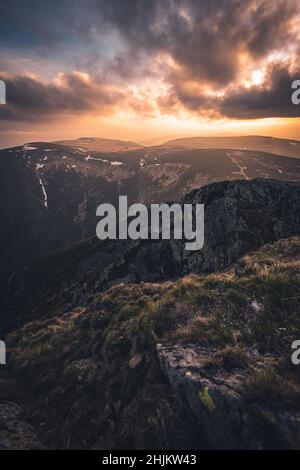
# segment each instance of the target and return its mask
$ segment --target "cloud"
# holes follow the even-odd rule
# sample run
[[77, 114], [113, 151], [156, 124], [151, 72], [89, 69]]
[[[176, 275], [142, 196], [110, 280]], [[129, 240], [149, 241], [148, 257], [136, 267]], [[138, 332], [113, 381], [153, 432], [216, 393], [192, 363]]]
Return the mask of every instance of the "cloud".
[[[105, 115], [121, 109], [154, 116], [158, 113], [176, 114], [183, 109], [200, 116], [248, 119], [266, 117], [299, 116], [298, 108], [291, 105], [291, 83], [296, 72], [294, 64], [300, 49], [299, 42], [300, 6], [297, 0], [55, 0], [49, 2], [12, 0], [0, 4], [0, 27], [6, 54], [4, 63], [9, 64], [9, 53], [16, 60], [18, 53], [24, 70], [6, 70], [8, 105], [0, 110], [0, 118], [8, 121], [35, 120], [69, 114], [99, 113]], [[265, 71], [265, 80], [258, 85], [245, 86], [246, 78], [256, 69]], [[53, 78], [40, 75], [45, 57], [54, 62], [46, 70], [52, 71]], [[57, 70], [62, 71], [57, 78]]]
[[250, 60], [255, 60], [273, 51], [284, 48], [291, 40], [295, 34], [291, 27], [297, 12], [299, 13], [299, 3], [295, 0], [166, 0], [162, 2], [158, 0], [98, 0], [98, 6], [104, 19], [109, 22], [120, 31], [124, 38], [131, 45], [131, 56], [134, 61], [134, 52], [143, 49], [145, 53], [162, 52], [169, 54], [175, 62], [195, 79], [208, 81], [218, 84], [228, 84], [237, 76], [243, 66], [242, 58], [246, 56]]
[[300, 69], [291, 73], [288, 65], [278, 63], [270, 65], [264, 84], [260, 86], [249, 88], [242, 88], [231, 93], [221, 101], [219, 108], [220, 114], [230, 118], [247, 119], [275, 117], [300, 117], [300, 107], [293, 105], [291, 98], [292, 90], [291, 85], [294, 80], [300, 77]]
[[173, 79], [173, 90], [166, 99], [160, 100], [160, 105], [163, 111], [170, 112], [170, 109], [176, 110], [181, 104], [192, 113], [210, 118], [251, 119], [256, 119], [276, 117], [300, 117], [300, 106], [295, 106], [291, 100], [292, 90], [291, 86], [293, 81], [300, 77], [300, 69], [296, 69], [289, 63], [270, 63], [267, 68], [263, 81], [259, 84], [250, 86], [241, 83], [237, 84], [233, 84], [226, 88], [224, 93], [214, 92], [206, 89], [207, 84], [200, 86], [196, 83], [190, 82], [183, 79], [177, 81]]
[[[158, 103], [162, 112], [176, 112], [181, 106], [194, 113], [208, 117], [252, 118], [298, 116], [299, 112], [291, 103], [291, 82], [295, 73], [290, 73], [291, 65], [298, 55], [300, 9], [298, 0], [167, 0], [163, 2], [157, 0], [116, 0], [112, 2], [108, 0], [98, 0], [97, 4], [103, 18], [117, 28], [129, 45], [131, 52], [127, 63], [132, 64], [133, 71], [142, 50], [153, 57], [162, 56], [162, 64], [160, 72], [169, 86], [169, 95], [159, 97]], [[246, 75], [250, 75], [256, 68], [266, 67], [266, 62], [268, 68], [266, 80], [258, 87], [254, 82], [249, 89], [243, 85]], [[282, 62], [277, 63], [278, 56], [283, 56]], [[164, 61], [169, 57], [169, 67]]]
[[121, 90], [109, 84], [104, 82], [101, 76], [90, 77], [89, 75], [79, 72], [66, 73], [68, 74], [61, 73], [56, 79], [49, 83], [45, 83], [37, 78], [23, 75], [15, 75], [11, 76], [4, 74], [0, 75], [6, 84], [7, 94], [7, 105], [0, 107], [0, 118], [4, 120], [20, 120], [37, 121], [44, 118], [48, 119], [60, 115], [68, 115], [72, 113], [97, 112], [110, 113], [117, 103], [120, 103], [124, 96]]

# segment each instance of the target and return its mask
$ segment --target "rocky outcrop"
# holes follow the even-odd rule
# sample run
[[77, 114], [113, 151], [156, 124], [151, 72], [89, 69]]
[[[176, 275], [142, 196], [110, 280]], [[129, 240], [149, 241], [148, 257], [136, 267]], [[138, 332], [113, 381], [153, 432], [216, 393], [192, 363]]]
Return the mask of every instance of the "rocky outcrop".
[[116, 280], [149, 281], [165, 279], [192, 273], [200, 273], [211, 272], [227, 266], [234, 262], [244, 254], [270, 242], [300, 233], [300, 185], [296, 183], [283, 182], [272, 180], [257, 179], [249, 181], [230, 181], [218, 183], [214, 183], [194, 191], [182, 199], [182, 204], [205, 204], [205, 240], [203, 248], [198, 251], [185, 251], [185, 240], [140, 240], [110, 241], [104, 244], [99, 243], [92, 254], [81, 267], [86, 271], [96, 266], [100, 267], [98, 281], [98, 288], [102, 285], [106, 287]]
[[[207, 445], [214, 449], [245, 449], [288, 448], [291, 442], [300, 442], [300, 413], [278, 408], [274, 409], [250, 402], [244, 389], [245, 380], [251, 373], [274, 369], [276, 359], [269, 356], [252, 355], [253, 364], [244, 369], [235, 366], [230, 370], [214, 368], [212, 363], [216, 350], [200, 348], [194, 345], [163, 345], [157, 345], [157, 353], [160, 365], [173, 389], [181, 394], [187, 402], [207, 440]], [[266, 430], [267, 434], [259, 433], [257, 427], [258, 420], [261, 428]]]
[[265, 244], [283, 238], [300, 233], [300, 185], [296, 183], [291, 183], [260, 179], [248, 181], [231, 181], [213, 184], [192, 192], [184, 198], [184, 202], [194, 204], [201, 203], [205, 205], [205, 241], [203, 249], [198, 252], [181, 251], [182, 273], [215, 271], [236, 261], [240, 256]]
[[212, 272], [227, 266], [234, 262], [243, 255], [269, 242], [295, 235], [300, 234], [300, 184], [259, 179], [248, 181], [231, 181], [212, 184], [192, 192], [182, 200], [182, 204], [205, 204], [205, 240], [203, 248], [198, 251], [185, 251], [185, 240], [138, 240], [110, 241], [103, 243], [96, 241], [90, 256], [85, 258], [84, 263], [79, 263], [80, 269], [80, 275], [86, 279], [92, 270], [97, 270], [97, 281], [96, 290], [106, 288], [116, 281], [128, 281], [132, 282], [149, 281], [156, 281], [192, 273]]
[[229, 181], [211, 184], [192, 192], [182, 200], [182, 204], [189, 203], [193, 204], [202, 203], [205, 207], [205, 238], [204, 247], [198, 251], [185, 251], [185, 240], [109, 240], [103, 241], [92, 239], [77, 246], [73, 246], [70, 250], [44, 260], [11, 277], [9, 284], [3, 287], [3, 303], [11, 306], [19, 303], [23, 306], [28, 297], [32, 297], [39, 290], [44, 298], [44, 290], [49, 288], [53, 291], [53, 283], [58, 283], [59, 292], [63, 293], [62, 301], [70, 306], [88, 304], [95, 293], [106, 289], [116, 282], [160, 281], [192, 273], [207, 273], [226, 267], [248, 252], [254, 250], [267, 243], [300, 234], [300, 184], [273, 180], [257, 179], [246, 181]]

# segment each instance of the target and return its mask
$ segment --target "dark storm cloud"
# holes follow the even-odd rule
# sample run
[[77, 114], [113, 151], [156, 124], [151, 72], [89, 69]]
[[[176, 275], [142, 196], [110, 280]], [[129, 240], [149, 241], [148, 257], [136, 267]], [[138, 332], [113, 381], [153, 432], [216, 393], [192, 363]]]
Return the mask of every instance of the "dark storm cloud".
[[49, 1], [29, 0], [25, 2], [20, 0], [1, 2], [0, 11], [0, 28], [2, 35], [1, 45], [33, 48], [54, 46], [62, 47], [69, 42], [78, 42], [78, 48], [84, 40], [89, 41], [90, 53], [94, 54], [100, 46], [92, 41], [95, 31], [101, 32], [113, 29], [122, 34], [123, 40], [130, 45], [130, 54], [126, 58], [132, 65], [135, 61], [135, 54], [142, 49], [145, 54], [161, 52], [167, 53], [195, 79], [203, 79], [218, 83], [229, 83], [239, 71], [239, 54], [244, 51], [254, 57], [260, 57], [278, 47], [282, 47], [291, 40], [288, 26], [300, 4], [297, 0], [136, 0], [55, 0]]
[[118, 102], [122, 101], [122, 93], [118, 90], [103, 82], [100, 77], [94, 77], [93, 80], [87, 79], [84, 75], [77, 73], [71, 73], [62, 75], [58, 82], [53, 82], [46, 84], [34, 78], [19, 75], [10, 77], [4, 76], [0, 77], [4, 79], [6, 84], [7, 100], [7, 104], [0, 107], [0, 118], [4, 120], [24, 120], [22, 119], [37, 121], [45, 117], [48, 119], [54, 117], [58, 114], [62, 115], [66, 114], [100, 110], [108, 111]]
[[276, 64], [270, 69], [263, 87], [255, 87], [247, 89], [242, 89], [229, 94], [228, 97], [221, 101], [219, 108], [221, 115], [232, 118], [245, 119], [276, 117], [300, 117], [300, 107], [292, 104], [291, 97], [292, 92], [291, 87], [292, 82], [300, 77], [300, 69], [292, 74], [289, 72], [288, 68], [281, 64]]
[[[287, 67], [274, 65], [268, 76], [268, 82], [259, 88], [241, 89], [240, 80], [246, 64], [263, 62], [267, 55], [273, 52], [287, 50], [299, 40], [299, 34], [291, 25], [299, 15], [299, 0], [54, 0], [50, 1], [28, 0], [1, 1], [0, 16], [1, 46], [14, 52], [26, 50], [35, 60], [38, 54], [45, 56], [45, 48], [57, 51], [57, 62], [65, 76], [63, 86], [26, 77], [20, 74], [7, 76], [7, 94], [11, 103], [0, 113], [11, 119], [32, 119], [36, 116], [50, 115], [74, 111], [80, 113], [98, 108], [124, 104], [122, 91], [134, 81], [158, 75], [169, 87], [169, 95], [158, 98], [158, 104], [162, 111], [176, 110], [179, 105], [198, 114], [244, 118], [298, 115], [297, 107], [292, 106], [290, 100], [292, 74]], [[89, 84], [79, 75], [65, 72], [70, 69], [70, 63], [79, 65], [77, 69], [88, 72], [91, 78]], [[155, 61], [160, 56], [161, 67], [156, 71], [151, 68], [151, 60]], [[222, 98], [214, 98], [213, 92], [226, 88], [226, 95]], [[105, 34], [114, 37], [116, 42], [104, 41]], [[116, 44], [120, 37], [123, 47], [121, 53]], [[99, 84], [99, 69], [106, 83]], [[107, 84], [118, 83], [118, 91]], [[192, 82], [198, 86], [193, 89], [187, 83]], [[207, 86], [213, 91], [210, 95], [206, 93]]]
[[247, 53], [250, 57], [258, 58], [279, 47], [283, 47], [291, 41], [292, 37], [290, 33], [289, 25], [299, 7], [297, 0], [168, 0], [163, 1], [158, 0], [98, 0], [98, 7], [103, 17], [119, 30], [131, 46], [133, 59], [135, 50], [143, 49], [147, 51], [164, 52], [170, 54], [172, 58], [190, 74], [191, 78], [208, 80], [214, 83], [228, 83], [235, 78], [240, 68], [239, 57], [240, 53]]
[[211, 117], [224, 117], [234, 119], [252, 119], [278, 117], [300, 117], [300, 107], [293, 104], [291, 100], [292, 90], [291, 86], [292, 82], [300, 77], [300, 69], [291, 73], [287, 64], [276, 63], [270, 66], [263, 83], [259, 86], [245, 87], [232, 87], [225, 96], [209, 95], [200, 92], [195, 94], [186, 92], [179, 88], [166, 100], [160, 102], [162, 108], [167, 109], [179, 103], [183, 104], [185, 108], [200, 115]]
[[[299, 1], [289, 0], [167, 0], [163, 2], [156, 0], [117, 0], [112, 2], [108, 0], [99, 0], [98, 5], [104, 17], [118, 28], [131, 46], [131, 61], [135, 62], [135, 53], [142, 51], [166, 53], [175, 61], [177, 66], [168, 75], [167, 80], [171, 86], [170, 95], [159, 100], [161, 109], [167, 111], [179, 104], [198, 114], [213, 117], [220, 116], [232, 118], [290, 117], [299, 116], [299, 108], [291, 104], [291, 82], [298, 74], [291, 74], [286, 66], [274, 65], [269, 72], [266, 82], [260, 87], [241, 88], [239, 80], [244, 67], [241, 57], [246, 57], [247, 62], [263, 60], [267, 54], [287, 48], [298, 41], [297, 31], [291, 27], [293, 22], [299, 15]], [[217, 93], [221, 88], [229, 86], [229, 91], [225, 96], [220, 98]], [[216, 91], [215, 97], [205, 93], [205, 86], [209, 86]], [[185, 85], [190, 81], [198, 84], [200, 89], [194, 90]]]

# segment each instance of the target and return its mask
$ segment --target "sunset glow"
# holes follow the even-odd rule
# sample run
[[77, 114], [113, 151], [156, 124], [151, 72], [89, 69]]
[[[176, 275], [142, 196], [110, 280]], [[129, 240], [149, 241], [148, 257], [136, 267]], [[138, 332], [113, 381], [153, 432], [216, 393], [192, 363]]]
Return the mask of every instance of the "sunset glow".
[[[186, 135], [222, 135], [261, 134], [281, 137], [300, 138], [300, 110], [291, 104], [291, 84], [300, 74], [297, 58], [299, 53], [299, 2], [293, 0], [283, 1], [246, 0], [233, 2], [232, 8], [226, 9], [226, 1], [218, 1], [219, 11], [210, 10], [209, 2], [203, 0], [201, 10], [193, 0], [162, 2], [152, 1], [140, 9], [133, 1], [130, 16], [119, 2], [90, 1], [88, 15], [78, 1], [67, 18], [63, 13], [58, 1], [49, 7], [36, 4], [33, 10], [27, 1], [25, 6], [9, 7], [10, 29], [2, 40], [0, 48], [0, 78], [7, 83], [7, 105], [0, 108], [1, 147], [39, 139], [47, 140], [79, 137], [83, 135], [124, 138], [139, 141]], [[8, 17], [7, 6], [1, 6], [1, 28], [6, 32]], [[20, 8], [24, 19], [20, 23]]]

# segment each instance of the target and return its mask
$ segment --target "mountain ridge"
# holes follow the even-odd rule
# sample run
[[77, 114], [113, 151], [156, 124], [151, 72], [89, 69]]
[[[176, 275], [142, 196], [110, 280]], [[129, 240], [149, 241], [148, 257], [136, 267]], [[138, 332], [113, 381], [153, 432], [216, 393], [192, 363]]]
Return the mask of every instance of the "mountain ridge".
[[139, 202], [148, 204], [178, 200], [191, 191], [215, 181], [245, 179], [252, 179], [257, 177], [274, 178], [281, 180], [300, 180], [300, 159], [247, 150], [213, 149], [195, 149], [141, 148], [117, 152], [101, 152], [51, 143], [39, 142], [0, 151], [0, 179], [2, 190], [0, 194], [0, 207], [2, 215], [2, 228], [0, 238], [2, 262], [0, 270], [0, 278], [11, 276], [14, 271], [27, 264], [34, 257], [60, 250], [69, 245], [94, 235], [96, 224], [96, 207], [102, 203], [116, 204], [119, 195], [127, 195], [130, 203]]
[[290, 139], [264, 136], [254, 135], [244, 135], [246, 136], [202, 137], [189, 137], [169, 140], [161, 145], [170, 148], [174, 147], [189, 148], [228, 148], [242, 150], [249, 150], [264, 151], [280, 155], [284, 155], [296, 158], [300, 158], [300, 141], [295, 139]]
[[[189, 274], [211, 272], [224, 268], [237, 260], [240, 256], [269, 242], [299, 234], [300, 226], [300, 185], [296, 183], [258, 179], [247, 181], [230, 181], [211, 184], [184, 197], [181, 203], [203, 203], [205, 207], [205, 241], [203, 249], [196, 252], [189, 252], [184, 249], [185, 240], [109, 240], [101, 241], [95, 238], [72, 247], [65, 251], [28, 265], [27, 269], [16, 272], [14, 277], [2, 285], [3, 303], [6, 307], [6, 313], [2, 315], [3, 319], [2, 329], [8, 329], [16, 322], [25, 317], [29, 318], [32, 314], [30, 304], [24, 314], [24, 307], [27, 301], [37, 293], [41, 300], [47, 298], [43, 308], [48, 308], [53, 302], [53, 294], [59, 297], [66, 310], [79, 302], [82, 305], [89, 302], [93, 295], [99, 290], [103, 291], [118, 282], [156, 282]], [[23, 310], [21, 317], [11, 311]], [[50, 283], [50, 294], [46, 293]]]

